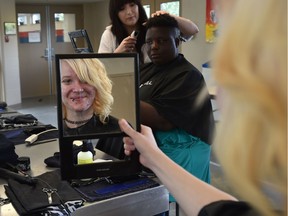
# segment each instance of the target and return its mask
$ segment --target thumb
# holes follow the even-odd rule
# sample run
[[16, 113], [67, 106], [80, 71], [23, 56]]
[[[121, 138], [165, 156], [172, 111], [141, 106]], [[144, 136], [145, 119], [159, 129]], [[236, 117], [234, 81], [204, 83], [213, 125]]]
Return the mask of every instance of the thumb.
[[136, 132], [128, 123], [125, 119], [120, 119], [118, 122], [119, 125], [122, 131], [128, 135], [129, 137], [133, 138], [133, 136], [134, 136]]

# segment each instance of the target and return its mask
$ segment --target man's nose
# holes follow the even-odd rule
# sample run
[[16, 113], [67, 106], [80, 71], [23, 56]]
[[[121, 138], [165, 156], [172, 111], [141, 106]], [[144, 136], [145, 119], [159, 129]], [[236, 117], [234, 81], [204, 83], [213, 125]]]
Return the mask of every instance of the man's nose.
[[159, 44], [157, 40], [153, 40], [151, 45], [151, 49], [158, 49], [159, 48]]

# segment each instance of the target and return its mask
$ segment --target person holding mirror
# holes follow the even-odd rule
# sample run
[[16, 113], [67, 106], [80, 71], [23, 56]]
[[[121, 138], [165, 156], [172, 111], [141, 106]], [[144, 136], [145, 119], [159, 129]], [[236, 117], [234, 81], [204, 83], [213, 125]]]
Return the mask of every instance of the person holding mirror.
[[[186, 215], [211, 216], [287, 216], [287, 47], [283, 45], [287, 43], [287, 19], [283, 19], [283, 14], [287, 13], [287, 0], [279, 0], [276, 5], [274, 0], [260, 0], [256, 1], [246, 0], [231, 1], [227, 0], [219, 0], [216, 5], [219, 9], [221, 29], [217, 42], [212, 60], [214, 77], [219, 86], [217, 97], [221, 113], [221, 118], [217, 126], [216, 136], [213, 145], [229, 184], [234, 190], [239, 200], [231, 195], [199, 180], [172, 161], [158, 148], [150, 128], [143, 125], [140, 133], [133, 130], [123, 119], [119, 123], [123, 130], [129, 137], [124, 137], [125, 151], [127, 155], [136, 149], [140, 152], [140, 162], [151, 169], [174, 196]], [[242, 32], [246, 32], [243, 38]]]
[[67, 59], [61, 60], [61, 91], [63, 114], [63, 121], [64, 135], [74, 135], [96, 133], [114, 133], [121, 132], [118, 123], [118, 119], [110, 115], [111, 107], [113, 103], [112, 88], [112, 83], [107, 74], [104, 64], [99, 60], [95, 58], [88, 58], [84, 59]]
[[[109, 5], [109, 14], [111, 22], [111, 25], [107, 26], [101, 37], [98, 53], [109, 53], [138, 52], [140, 57], [140, 63], [150, 62], [147, 52], [144, 45], [146, 32], [145, 23], [147, 20], [147, 16], [144, 8], [140, 0], [110, 0]], [[190, 20], [185, 18], [172, 15], [178, 22], [181, 33], [182, 39], [185, 41], [190, 40], [194, 34], [196, 34], [199, 30], [196, 24]], [[162, 11], [158, 11], [154, 13], [153, 12], [152, 17], [168, 12]], [[133, 31], [138, 33], [131, 35]]]

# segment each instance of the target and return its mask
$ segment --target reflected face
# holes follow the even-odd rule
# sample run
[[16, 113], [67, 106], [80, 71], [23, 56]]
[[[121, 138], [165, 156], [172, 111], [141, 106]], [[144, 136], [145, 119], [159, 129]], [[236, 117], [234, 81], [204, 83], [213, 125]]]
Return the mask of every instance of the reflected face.
[[120, 20], [125, 26], [129, 27], [133, 27], [137, 24], [139, 17], [138, 5], [132, 2], [124, 5], [123, 6], [118, 13], [118, 16]]
[[76, 74], [67, 62], [62, 62], [61, 67], [61, 87], [62, 101], [65, 106], [67, 110], [67, 112], [78, 112], [89, 111], [93, 110], [93, 107], [92, 107], [94, 100], [96, 96], [96, 89], [92, 86], [87, 83], [80, 81]]
[[165, 64], [171, 61], [178, 56], [178, 48], [179, 40], [178, 42], [176, 38], [175, 32], [174, 30], [166, 27], [152, 27], [147, 30], [146, 37], [146, 43], [148, 55], [151, 60], [154, 64], [159, 65]]

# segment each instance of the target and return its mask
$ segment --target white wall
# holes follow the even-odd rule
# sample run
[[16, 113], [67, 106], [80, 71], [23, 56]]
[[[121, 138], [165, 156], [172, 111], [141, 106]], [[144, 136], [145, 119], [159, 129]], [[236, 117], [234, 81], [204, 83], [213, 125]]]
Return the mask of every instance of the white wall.
[[9, 105], [18, 104], [16, 103], [21, 103], [21, 99], [20, 76], [19, 71], [18, 48], [18, 43], [16, 35], [9, 35], [9, 42], [5, 42], [5, 38], [3, 26], [3, 22], [16, 22], [15, 5], [15, 0], [10, 0], [8, 1], [0, 1], [0, 22], [1, 28], [0, 26], [1, 31], [0, 40], [0, 85], [1, 83], [0, 90], [0, 100], [4, 100]]
[[210, 60], [210, 58], [211, 52], [213, 48], [213, 44], [205, 42], [205, 36], [206, 2], [205, 0], [182, 0], [181, 3], [182, 4], [181, 11], [182, 16], [194, 21], [198, 26], [200, 31], [199, 32], [190, 42], [182, 44], [182, 48], [181, 50], [182, 52], [189, 61], [201, 71], [202, 71], [202, 64]]
[[85, 28], [87, 31], [93, 47], [94, 48], [94, 52], [98, 52], [99, 43], [100, 43], [101, 36], [107, 25], [109, 25], [110, 19], [109, 20], [108, 9], [109, 2], [110, 1], [106, 0], [104, 1], [95, 3], [87, 4], [84, 5], [84, 22]]

